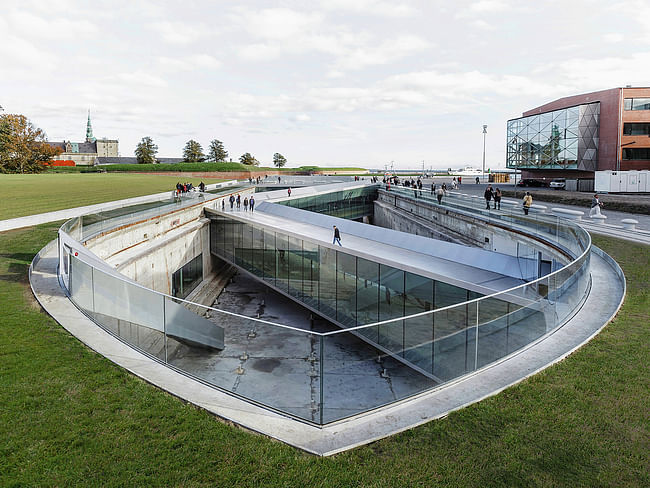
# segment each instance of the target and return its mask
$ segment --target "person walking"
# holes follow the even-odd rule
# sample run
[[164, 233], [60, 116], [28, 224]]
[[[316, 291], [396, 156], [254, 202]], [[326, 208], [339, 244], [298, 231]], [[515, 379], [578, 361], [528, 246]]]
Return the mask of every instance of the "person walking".
[[460, 189], [462, 182], [462, 176], [459, 176], [458, 179], [458, 186]]
[[533, 199], [529, 192], [526, 192], [526, 194], [523, 199], [523, 203], [524, 215], [528, 215], [530, 207], [532, 206]]
[[241, 206], [241, 198], [239, 194], [237, 194], [236, 201], [236, 205], [238, 210], [240, 210]]
[[600, 210], [603, 205], [600, 201], [598, 195], [599, 194], [595, 194], [593, 198], [592, 198], [590, 211], [589, 213], [589, 217], [591, 218], [595, 215], [598, 217], [602, 216], [601, 215], [601, 210]]
[[338, 243], [342, 248], [340, 232], [336, 225], [333, 226], [334, 233], [333, 240], [333, 244], [334, 244]]
[[475, 182], [476, 180], [476, 184], [478, 185], [480, 184], [480, 180], [478, 176], [477, 175]]
[[230, 195], [229, 201], [230, 205], [230, 209], [232, 212], [234, 206], [235, 198], [233, 195]]
[[244, 206], [244, 210], [247, 211], [248, 211], [248, 203], [249, 205], [248, 197], [245, 197], [243, 202]]
[[486, 209], [489, 210], [490, 208], [490, 202], [493, 196], [493, 191], [491, 185], [490, 186], [489, 184], [484, 193], [484, 197], [486, 202]]
[[438, 203], [439, 204], [441, 204], [444, 193], [444, 191], [442, 187], [439, 187], [436, 191], [436, 195]]
[[221, 208], [223, 212], [225, 209], [225, 199], [222, 199], [221, 204]]
[[288, 196], [291, 197], [292, 190], [290, 189], [292, 188], [288, 188]]
[[502, 196], [501, 190], [497, 187], [494, 193], [494, 209], [499, 209], [500, 211], [500, 204]]
[[253, 212], [254, 210], [254, 205], [255, 203], [254, 196], [251, 195], [249, 202], [250, 207], [250, 211]]

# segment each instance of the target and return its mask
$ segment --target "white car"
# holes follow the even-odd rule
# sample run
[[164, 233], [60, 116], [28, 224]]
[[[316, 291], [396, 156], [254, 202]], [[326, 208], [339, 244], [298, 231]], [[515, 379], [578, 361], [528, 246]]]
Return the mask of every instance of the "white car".
[[566, 185], [566, 182], [564, 178], [560, 178], [552, 180], [549, 186], [550, 188], [559, 189], [564, 189]]

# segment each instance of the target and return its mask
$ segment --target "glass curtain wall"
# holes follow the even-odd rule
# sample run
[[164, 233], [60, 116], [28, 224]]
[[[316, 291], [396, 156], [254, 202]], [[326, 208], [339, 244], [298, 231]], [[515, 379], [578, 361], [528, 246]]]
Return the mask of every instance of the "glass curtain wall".
[[373, 203], [377, 196], [376, 186], [369, 186], [360, 188], [305, 197], [289, 199], [277, 202], [279, 204], [314, 212], [352, 220], [359, 219], [365, 216], [372, 215], [374, 211]]
[[595, 164], [597, 159], [600, 104], [595, 103], [576, 106], [517, 119], [509, 120], [507, 124], [507, 168], [554, 169], [588, 169], [581, 167]]
[[[414, 369], [439, 381], [446, 381], [464, 374], [511, 352], [508, 346], [505, 329], [513, 325], [532, 332], [523, 334], [527, 337], [539, 337], [538, 331], [546, 331], [547, 316], [529, 306], [525, 314], [511, 315], [522, 306], [500, 299], [491, 299], [478, 317], [476, 304], [452, 306], [482, 297], [478, 293], [356, 256], [345, 252], [224, 216], [211, 216], [211, 252], [220, 258], [234, 263], [278, 290], [293, 297], [345, 329], [385, 321], [389, 322], [353, 332], [387, 354], [407, 364]], [[486, 340], [486, 350], [476, 356], [476, 338]], [[533, 300], [544, 299], [549, 290], [543, 288], [544, 297], [535, 290]], [[425, 315], [404, 320], [399, 318], [420, 313]], [[526, 297], [524, 304], [528, 305], [532, 297]], [[424, 313], [443, 308], [439, 313]]]

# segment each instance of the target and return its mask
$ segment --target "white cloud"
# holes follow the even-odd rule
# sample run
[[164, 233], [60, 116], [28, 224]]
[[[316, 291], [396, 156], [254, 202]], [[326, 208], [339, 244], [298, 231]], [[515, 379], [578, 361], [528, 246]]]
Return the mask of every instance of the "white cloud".
[[177, 21], [157, 21], [148, 25], [148, 28], [158, 33], [165, 42], [172, 44], [183, 45], [193, 43], [206, 35], [207, 31], [201, 23], [194, 24]]
[[195, 54], [181, 58], [172, 58], [163, 56], [156, 58], [159, 64], [164, 70], [179, 71], [190, 71], [198, 68], [209, 69], [217, 69], [222, 65], [217, 59], [210, 55], [204, 54]]
[[415, 7], [405, 2], [395, 2], [376, 0], [357, 0], [353, 1], [347, 0], [329, 0], [323, 3], [323, 8], [327, 10], [338, 10], [348, 12], [360, 13], [366, 15], [377, 15], [391, 17], [407, 17], [415, 15], [418, 11]]

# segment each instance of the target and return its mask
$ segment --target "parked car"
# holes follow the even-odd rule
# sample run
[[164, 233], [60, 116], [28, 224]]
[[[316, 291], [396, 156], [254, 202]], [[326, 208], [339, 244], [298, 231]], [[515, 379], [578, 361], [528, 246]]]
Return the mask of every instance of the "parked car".
[[565, 189], [566, 185], [566, 180], [563, 178], [557, 178], [553, 180], [552, 180], [549, 186], [554, 189]]
[[549, 184], [542, 179], [524, 178], [517, 183], [517, 186], [528, 187], [545, 187]]

